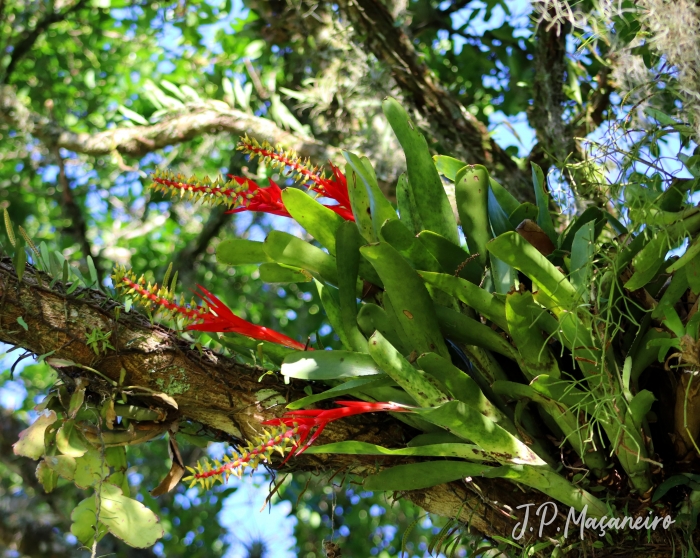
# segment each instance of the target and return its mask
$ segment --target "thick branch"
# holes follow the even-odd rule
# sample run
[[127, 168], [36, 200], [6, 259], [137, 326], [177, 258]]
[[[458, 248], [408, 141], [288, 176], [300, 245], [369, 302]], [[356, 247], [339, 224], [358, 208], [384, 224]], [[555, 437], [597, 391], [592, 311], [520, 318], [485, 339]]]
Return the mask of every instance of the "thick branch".
[[386, 7], [379, 0], [341, 0], [338, 4], [352, 22], [364, 45], [379, 59], [392, 69], [392, 76], [407, 98], [429, 125], [431, 135], [438, 139], [450, 153], [473, 164], [484, 164], [496, 175], [513, 194], [523, 200], [531, 200], [534, 196], [530, 179], [516, 164], [511, 157], [490, 138], [486, 127], [472, 115], [449, 93], [436, 81], [426, 64], [420, 60], [409, 37], [396, 23]]
[[574, 149], [573, 137], [567, 128], [564, 118], [565, 103], [567, 99], [563, 89], [567, 76], [566, 51], [567, 26], [560, 30], [557, 26], [549, 28], [545, 25], [540, 25], [537, 30], [535, 45], [535, 72], [533, 84], [533, 103], [528, 112], [529, 123], [535, 130], [539, 145], [546, 159], [540, 162], [545, 172], [552, 163], [562, 163]]
[[300, 155], [321, 163], [329, 159], [343, 160], [339, 150], [325, 145], [311, 138], [298, 136], [283, 130], [271, 121], [234, 109], [224, 109], [217, 106], [194, 107], [188, 112], [176, 115], [152, 125], [126, 128], [116, 128], [94, 134], [72, 132], [49, 118], [33, 112], [17, 99], [13, 88], [5, 86], [0, 89], [0, 117], [19, 132], [33, 135], [49, 145], [92, 156], [106, 155], [116, 151], [124, 155], [139, 157], [167, 146], [185, 142], [205, 134], [229, 133], [240, 136], [246, 133], [261, 141], [266, 140], [273, 144], [280, 144], [297, 151]]
[[[260, 422], [281, 415], [283, 405], [268, 407], [258, 396], [264, 388], [268, 399], [272, 390], [289, 401], [305, 396], [300, 385], [287, 386], [269, 374], [258, 382], [263, 370], [239, 364], [206, 350], [194, 350], [173, 332], [150, 324], [147, 319], [133, 312], [114, 320], [114, 309], [120, 305], [96, 291], [79, 289], [71, 295], [66, 295], [60, 282], [51, 290], [39, 283], [37, 274], [29, 265], [21, 284], [7, 259], [0, 260], [0, 341], [20, 346], [36, 354], [52, 352], [51, 358], [74, 361], [72, 370], [90, 379], [92, 385], [103, 381], [92, 372], [79, 368], [87, 366], [116, 382], [124, 368], [126, 384], [168, 393], [178, 402], [178, 413], [167, 418], [197, 421], [218, 432], [221, 440], [246, 438], [261, 430]], [[470, 484], [454, 483], [408, 493], [404, 495], [426, 510], [447, 516], [459, 518], [481, 534], [509, 537], [516, 522], [501, 508], [504, 502], [514, 507], [521, 503], [543, 501], [543, 495], [519, 490], [503, 480], [476, 479]], [[318, 443], [346, 440], [359, 440], [390, 447], [407, 440], [413, 433], [404, 424], [384, 415], [373, 415], [330, 423]], [[303, 455], [292, 462], [298, 470], [334, 470], [346, 468], [360, 474], [371, 472], [383, 461], [374, 457], [331, 455]], [[112, 332], [110, 341], [114, 347], [97, 356], [86, 342], [87, 333], [95, 328]], [[407, 461], [398, 457], [385, 460], [385, 466]], [[26, 324], [27, 330], [16, 321], [20, 316]]]

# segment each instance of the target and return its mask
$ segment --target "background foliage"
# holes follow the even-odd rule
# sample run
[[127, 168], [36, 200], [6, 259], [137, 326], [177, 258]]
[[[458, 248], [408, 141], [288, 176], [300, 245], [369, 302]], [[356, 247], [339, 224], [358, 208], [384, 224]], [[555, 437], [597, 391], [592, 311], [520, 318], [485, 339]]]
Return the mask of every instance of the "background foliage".
[[[223, 270], [213, 256], [219, 239], [232, 235], [261, 241], [272, 228], [305, 235], [287, 221], [256, 214], [224, 215], [221, 210], [173, 202], [145, 188], [154, 169], [168, 167], [186, 175], [232, 173], [262, 178], [275, 175], [272, 169], [249, 162], [233, 149], [238, 139], [234, 125], [217, 134], [192, 133], [159, 149], [148, 134], [135, 141], [136, 148], [123, 149], [115, 132], [176, 121], [166, 134], [188, 130], [185, 117], [232, 111], [258, 117], [254, 125], [272, 124], [277, 132], [370, 154], [383, 188], [390, 196], [404, 164], [394, 137], [381, 115], [380, 100], [389, 93], [421, 105], [395, 78], [395, 69], [363, 33], [343, 4], [279, 1], [146, 3], [102, 0], [67, 2], [5, 1], [0, 8], [0, 117], [0, 206], [37, 241], [43, 241], [86, 269], [86, 255], [91, 254], [104, 278], [115, 262], [161, 277], [170, 259], [176, 262], [184, 288], [202, 281], [242, 317], [323, 346], [340, 346], [324, 317], [316, 290], [303, 284], [277, 288], [261, 282], [254, 267]], [[636, 3], [579, 2], [575, 7], [557, 1], [527, 2], [391, 1], [385, 6], [444, 95], [459, 104], [487, 139], [486, 126], [523, 174], [530, 159], [553, 171], [549, 186], [564, 197], [568, 211], [619, 200], [620, 192], [607, 190], [607, 181], [648, 184], [656, 168], [662, 178], [698, 173], [691, 140], [681, 142], [667, 114], [687, 123], [686, 138], [697, 125], [697, 7], [681, 2], [683, 18], [666, 22], [662, 5], [652, 0]], [[34, 416], [31, 409], [52, 381], [52, 371], [40, 362], [11, 370], [17, 352], [3, 358], [0, 472], [0, 545], [5, 556], [77, 556], [67, 517], [80, 497], [69, 483], [47, 496], [36, 483], [32, 464], [14, 457], [9, 447]], [[382, 498], [344, 488], [331, 490], [324, 479], [313, 479], [307, 491], [302, 477], [288, 482], [279, 495], [298, 519], [294, 528], [298, 556], [322, 556], [321, 540], [335, 535], [349, 556], [395, 556], [418, 512], [405, 503], [389, 507]], [[133, 550], [110, 540], [100, 552], [120, 555], [216, 556], [236, 546], [236, 535], [249, 545], [260, 533], [228, 533], [215, 525], [227, 497], [237, 490], [236, 486], [204, 496], [180, 487], [177, 493], [154, 500], [147, 494], [167, 469], [166, 444], [154, 443], [129, 449], [130, 485], [165, 523], [167, 535], [152, 551]], [[407, 535], [407, 547], [423, 555], [433, 527], [420, 521]], [[450, 135], [435, 136], [435, 152], [452, 154]], [[669, 29], [684, 31], [682, 46], [668, 43]], [[434, 113], [425, 109], [421, 123], [429, 131], [435, 127]], [[188, 459], [196, 459], [202, 448], [184, 447]], [[289, 541], [270, 540], [267, 547], [284, 547]]]

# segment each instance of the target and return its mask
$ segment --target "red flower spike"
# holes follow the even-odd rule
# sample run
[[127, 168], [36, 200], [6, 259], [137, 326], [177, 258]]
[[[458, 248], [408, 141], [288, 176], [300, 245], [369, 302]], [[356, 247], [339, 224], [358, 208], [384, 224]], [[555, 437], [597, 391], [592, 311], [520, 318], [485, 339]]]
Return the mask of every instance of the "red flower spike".
[[[145, 287], [143, 279], [136, 281], [132, 280], [129, 275], [124, 275], [115, 286], [135, 293], [141, 298], [143, 303], [150, 307], [154, 306], [174, 316], [178, 314], [189, 320], [200, 320], [205, 318], [207, 312], [207, 308], [197, 307], [189, 308], [182, 304], [178, 304], [167, 298], [169, 292], [164, 288], [159, 289], [157, 285]], [[161, 296], [162, 293], [167, 296]]]
[[207, 289], [198, 284], [201, 293], [194, 293], [205, 302], [200, 307], [193, 302], [191, 306], [185, 306], [182, 296], [179, 305], [175, 300], [175, 295], [166, 287], [159, 287], [155, 285], [147, 284], [143, 276], [136, 281], [134, 273], [118, 266], [112, 277], [116, 288], [138, 296], [140, 302], [151, 310], [159, 311], [173, 318], [179, 315], [189, 322], [196, 322], [188, 324], [186, 329], [209, 332], [233, 332], [257, 339], [283, 345], [298, 350], [307, 350], [306, 345], [268, 328], [253, 324], [237, 316], [221, 301]]
[[305, 350], [305, 345], [271, 329], [253, 324], [237, 316], [221, 301], [203, 286], [197, 285], [202, 294], [195, 293], [206, 302], [209, 309], [208, 313], [201, 315], [203, 322], [187, 326], [186, 330], [193, 330], [209, 332], [233, 332], [260, 340], [280, 344], [298, 350]]
[[299, 438], [298, 443], [281, 464], [283, 464], [292, 456], [300, 455], [309, 448], [320, 435], [328, 423], [339, 419], [364, 413], [385, 411], [398, 412], [412, 412], [411, 408], [400, 404], [389, 402], [335, 401], [341, 407], [336, 409], [322, 410], [317, 409], [293, 411], [286, 412], [281, 418], [264, 421], [262, 425], [269, 425], [293, 427], [297, 427]]

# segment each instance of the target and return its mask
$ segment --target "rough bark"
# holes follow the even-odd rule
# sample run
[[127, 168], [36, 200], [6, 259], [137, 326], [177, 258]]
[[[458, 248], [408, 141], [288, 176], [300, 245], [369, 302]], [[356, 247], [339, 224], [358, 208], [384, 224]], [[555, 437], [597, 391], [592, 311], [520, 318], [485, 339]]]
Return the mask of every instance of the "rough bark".
[[[194, 349], [174, 332], [150, 323], [144, 316], [131, 312], [116, 319], [114, 310], [122, 305], [97, 291], [80, 288], [68, 296], [60, 282], [49, 290], [47, 277], [28, 266], [21, 283], [7, 258], [0, 261], [0, 341], [21, 347], [37, 355], [51, 353], [51, 359], [71, 360], [75, 366], [62, 365], [60, 373], [88, 378], [92, 392], [110, 389], [103, 376], [117, 382], [123, 369], [125, 373], [124, 384], [166, 393], [176, 400], [178, 411], [169, 410], [167, 421], [197, 421], [215, 433], [220, 441], [235, 442], [260, 431], [260, 422], [281, 415], [284, 405], [270, 405], [260, 398], [261, 389], [267, 390], [265, 397], [270, 400], [270, 390], [290, 401], [305, 396], [301, 384], [284, 385], [277, 376], [265, 375], [259, 382], [263, 369], [237, 363], [207, 350]], [[541, 504], [550, 498], [502, 479], [476, 478], [401, 494], [427, 511], [462, 521], [475, 533], [489, 537], [497, 536], [509, 539], [522, 516], [517, 507], [526, 503]], [[320, 438], [318, 444], [344, 440], [359, 440], [390, 447], [403, 444], [415, 433], [404, 424], [386, 415], [376, 414], [330, 423]], [[407, 462], [411, 459], [334, 455], [305, 455], [290, 462], [295, 470], [334, 471], [341, 469], [365, 476], [381, 467]], [[113, 332], [109, 340], [114, 347], [97, 356], [86, 341], [87, 333], [95, 328]], [[619, 547], [614, 554], [602, 552], [600, 556], [625, 556], [643, 549], [649, 556], [667, 556], [654, 551], [660, 542], [628, 541], [623, 554]], [[97, 369], [101, 377], [83, 367]], [[27, 329], [16, 320], [21, 317]]]
[[391, 68], [393, 77], [405, 96], [428, 125], [430, 135], [438, 139], [450, 155], [461, 158], [472, 164], [483, 164], [517, 197], [524, 201], [534, 201], [532, 185], [528, 175], [519, 168], [510, 156], [491, 139], [485, 126], [472, 115], [448, 92], [437, 82], [426, 64], [420, 60], [408, 35], [396, 22], [384, 4], [377, 0], [339, 0], [338, 5], [352, 22], [362, 44], [380, 60]]

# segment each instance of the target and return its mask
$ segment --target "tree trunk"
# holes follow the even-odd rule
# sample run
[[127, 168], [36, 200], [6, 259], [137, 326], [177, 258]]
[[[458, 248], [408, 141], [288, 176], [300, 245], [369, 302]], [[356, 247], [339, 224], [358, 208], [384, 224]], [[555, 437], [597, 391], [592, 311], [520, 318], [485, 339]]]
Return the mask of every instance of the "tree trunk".
[[484, 164], [506, 188], [522, 201], [534, 201], [534, 194], [529, 174], [521, 170], [510, 156], [490, 137], [486, 126], [469, 113], [462, 105], [435, 80], [426, 64], [420, 60], [409, 37], [400, 26], [396, 25], [394, 18], [384, 4], [376, 0], [341, 0], [338, 4], [342, 12], [347, 15], [364, 47], [392, 70], [393, 77], [406, 99], [426, 122], [430, 135], [438, 140], [448, 152], [470, 164]]
[[[170, 330], [150, 323], [147, 318], [133, 311], [125, 314], [122, 305], [98, 291], [79, 288], [68, 296], [65, 285], [58, 282], [50, 290], [49, 277], [28, 266], [20, 282], [8, 258], [0, 261], [0, 340], [46, 358], [68, 382], [83, 377], [89, 384], [88, 391], [106, 394], [123, 375], [123, 386], [137, 386], [172, 396], [178, 408], [162, 405], [168, 422], [196, 421], [214, 432], [218, 440], [235, 444], [261, 431], [261, 422], [281, 415], [285, 407], [276, 400], [292, 401], [304, 396], [301, 381], [285, 385], [278, 375], [263, 375], [263, 368], [240, 364], [206, 349], [199, 350]], [[550, 500], [547, 496], [502, 479], [470, 478], [462, 481], [401, 494], [425, 510], [464, 522], [474, 534], [511, 540], [523, 519], [522, 504], [533, 504], [531, 517], [539, 505]], [[374, 414], [330, 423], [317, 444], [348, 440], [363, 441], [387, 447], [403, 446], [416, 432], [388, 415]], [[343, 455], [314, 455], [304, 454], [288, 463], [293, 470], [336, 471], [341, 469], [363, 476], [384, 467], [413, 461], [407, 458]], [[638, 541], [626, 541], [623, 547], [595, 550], [595, 556], [631, 556], [643, 551], [647, 556], [670, 556], [671, 540], [665, 540], [667, 533], [655, 532], [649, 542], [641, 534]], [[111, 333], [109, 340], [113, 347], [97, 355], [87, 342], [88, 333], [96, 329]], [[536, 522], [530, 519], [534, 531], [517, 542], [521, 544], [532, 535], [534, 541], [557, 536], [556, 524], [564, 525], [567, 511], [559, 504], [559, 519], [539, 537]], [[581, 551], [591, 553], [594, 536], [587, 532], [588, 539], [581, 544]], [[575, 542], [577, 536], [570, 533], [568, 543]], [[156, 398], [149, 398], [150, 407], [158, 403]]]

